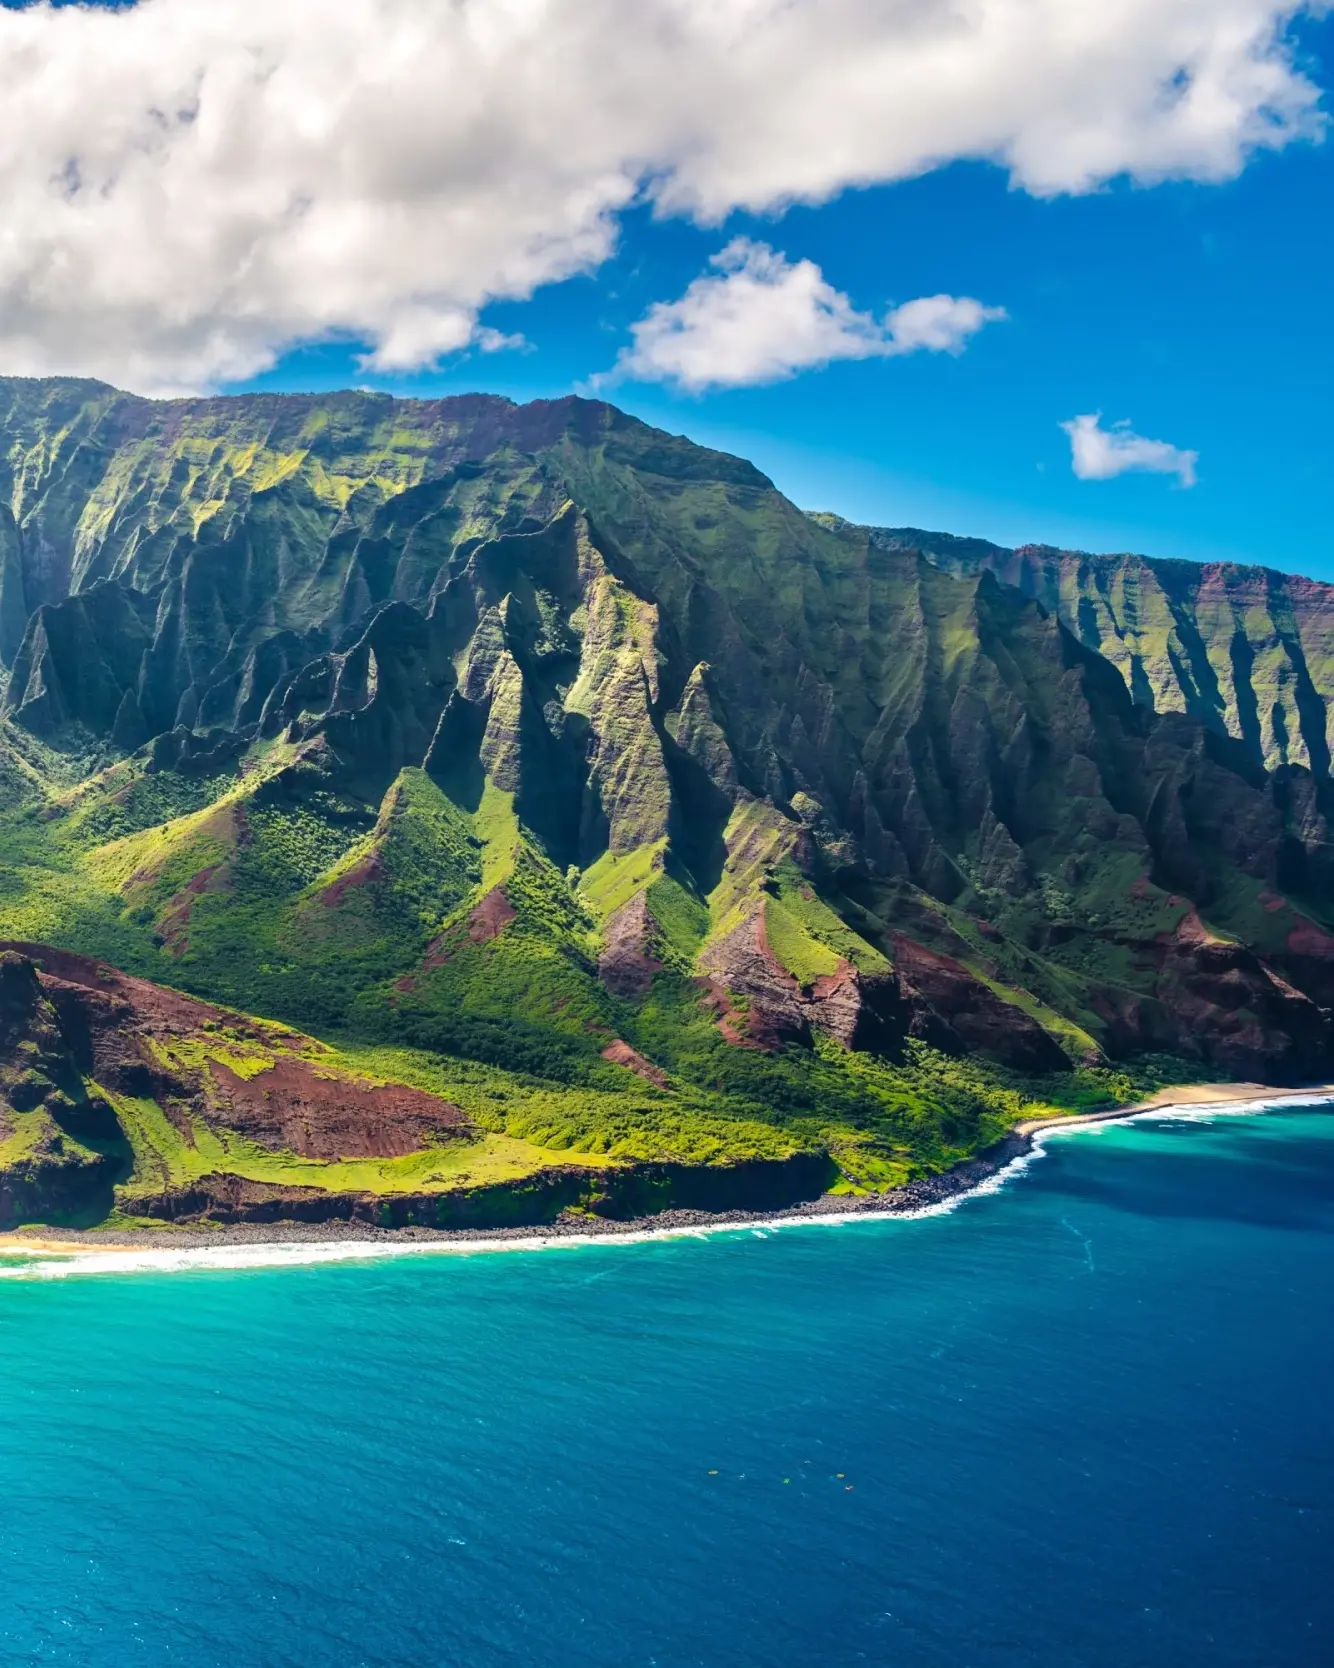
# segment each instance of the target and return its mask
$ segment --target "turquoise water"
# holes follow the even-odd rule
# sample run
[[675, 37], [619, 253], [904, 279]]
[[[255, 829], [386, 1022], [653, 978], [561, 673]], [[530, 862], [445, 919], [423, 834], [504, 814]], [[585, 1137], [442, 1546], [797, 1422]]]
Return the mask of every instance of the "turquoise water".
[[1001, 1191], [931, 1219], [464, 1258], [441, 1256], [277, 1270], [0, 1280], [0, 1655], [6, 1663], [276, 1668], [291, 1664], [560, 1668], [814, 1668], [871, 1663], [913, 1668], [1153, 1668], [1191, 1664], [1329, 1668], [1334, 1651], [1334, 1114], [1305, 1111], [1198, 1123], [1154, 1122], [1067, 1137]]

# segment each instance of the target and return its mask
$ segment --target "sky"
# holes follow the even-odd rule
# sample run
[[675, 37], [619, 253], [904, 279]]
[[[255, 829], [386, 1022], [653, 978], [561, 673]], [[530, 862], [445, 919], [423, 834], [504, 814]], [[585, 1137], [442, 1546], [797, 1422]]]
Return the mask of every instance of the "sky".
[[583, 393], [754, 461], [800, 504], [879, 524], [927, 526], [993, 539], [1265, 564], [1334, 581], [1334, 487], [1329, 409], [1334, 380], [1334, 144], [1326, 136], [1334, 47], [1330, 8], [1261, 0], [635, 0], [207, 0], [145, 0], [115, 7], [3, 6], [0, 20], [0, 374], [90, 374], [145, 393], [366, 386], [413, 396], [486, 389], [521, 400]]

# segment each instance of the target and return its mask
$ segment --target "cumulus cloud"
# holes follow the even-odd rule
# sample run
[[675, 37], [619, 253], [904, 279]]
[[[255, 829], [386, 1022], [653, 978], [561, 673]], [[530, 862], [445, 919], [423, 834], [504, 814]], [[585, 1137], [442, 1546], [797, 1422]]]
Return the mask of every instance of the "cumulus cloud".
[[1080, 415], [1060, 425], [1070, 438], [1073, 472], [1080, 480], [1107, 480], [1132, 471], [1175, 475], [1183, 488], [1195, 486], [1198, 452], [1134, 434], [1127, 421], [1116, 422], [1108, 429], [1101, 427], [1101, 413]]
[[1319, 133], [1318, 91], [1299, 69], [1283, 32], [1303, 0], [633, 0], [145, 0], [125, 9], [39, 4], [0, 11], [0, 368], [92, 372], [148, 389], [204, 385], [255, 373], [295, 341], [341, 336], [366, 345], [371, 365], [391, 371], [423, 365], [476, 340], [482, 308], [595, 266], [614, 248], [620, 213], [636, 199], [705, 222], [918, 174], [962, 157], [992, 160], [1032, 193], [1084, 192], [1113, 177], [1220, 179], [1236, 174], [1250, 152]]
[[819, 267], [809, 260], [791, 261], [768, 246], [739, 237], [712, 259], [717, 272], [697, 277], [678, 301], [655, 304], [632, 329], [633, 345], [622, 353], [608, 381], [625, 377], [636, 380], [669, 382], [689, 390], [768, 383], [835, 360], [893, 356], [923, 349], [956, 353], [985, 322], [1004, 317], [1004, 309], [946, 295], [919, 298], [894, 309], [881, 321], [854, 309], [848, 298], [826, 281]]

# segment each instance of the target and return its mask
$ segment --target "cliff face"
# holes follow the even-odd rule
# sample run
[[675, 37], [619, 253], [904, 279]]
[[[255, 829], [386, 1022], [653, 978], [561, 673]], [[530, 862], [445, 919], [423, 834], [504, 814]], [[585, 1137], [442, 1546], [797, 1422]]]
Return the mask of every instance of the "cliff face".
[[[600, 1121], [497, 1088], [496, 1126], [608, 1151], [674, 1161], [692, 1140], [661, 1135], [663, 1117], [728, 1116], [730, 1135], [758, 1161], [810, 1146], [812, 1117], [873, 1143], [884, 1165], [938, 1161], [981, 1137], [989, 1092], [922, 1078], [923, 1060], [952, 1059], [1053, 1080], [1164, 1052], [1208, 1070], [1295, 1081], [1329, 1074], [1334, 976], [1327, 728], [1328, 588], [1264, 573], [1018, 550], [804, 516], [749, 464], [659, 433], [598, 402], [402, 401], [361, 394], [146, 403], [91, 384], [1, 382], [0, 650], [11, 667], [0, 735], [0, 823], [6, 843], [0, 930], [100, 953], [147, 976], [336, 1034], [528, 1077], [546, 1095], [608, 1093], [619, 1110]], [[252, 1138], [322, 1160], [284, 1113]], [[789, 1131], [771, 1153], [756, 1124]]]
[[1080, 642], [1115, 664], [1136, 702], [1158, 712], [1185, 712], [1216, 731], [1239, 740], [1254, 761], [1275, 768], [1291, 762], [1327, 776], [1334, 733], [1334, 586], [1256, 566], [1153, 559], [1138, 555], [1096, 555], [1041, 546], [1008, 547], [913, 528], [861, 528], [873, 546], [889, 551], [919, 550], [944, 571], [967, 577], [988, 571], [1056, 614]]

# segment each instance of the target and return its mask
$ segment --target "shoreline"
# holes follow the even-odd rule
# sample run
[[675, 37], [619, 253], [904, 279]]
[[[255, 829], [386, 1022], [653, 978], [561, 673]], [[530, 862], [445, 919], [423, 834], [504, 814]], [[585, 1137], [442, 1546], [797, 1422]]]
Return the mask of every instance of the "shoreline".
[[155, 1266], [146, 1258], [182, 1256], [200, 1266], [208, 1266], [188, 1254], [223, 1250], [243, 1253], [228, 1266], [245, 1266], [244, 1252], [304, 1247], [317, 1254], [302, 1260], [340, 1260], [415, 1252], [472, 1252], [532, 1249], [613, 1241], [635, 1243], [721, 1231], [916, 1216], [940, 1211], [979, 1191], [1013, 1165], [1041, 1150], [1043, 1135], [1132, 1120], [1150, 1114], [1253, 1107], [1257, 1111], [1334, 1100], [1334, 1083], [1287, 1090], [1254, 1083], [1199, 1083], [1165, 1088], [1135, 1104], [1088, 1113], [1022, 1121], [991, 1147], [935, 1176], [923, 1177], [882, 1193], [858, 1195], [824, 1194], [812, 1200], [769, 1211], [726, 1211], [674, 1210], [631, 1220], [590, 1218], [535, 1225], [478, 1229], [380, 1228], [349, 1222], [220, 1225], [210, 1229], [48, 1229], [38, 1226], [0, 1232], [0, 1255], [53, 1259], [49, 1267], [68, 1267], [66, 1257], [130, 1258], [138, 1268]]

